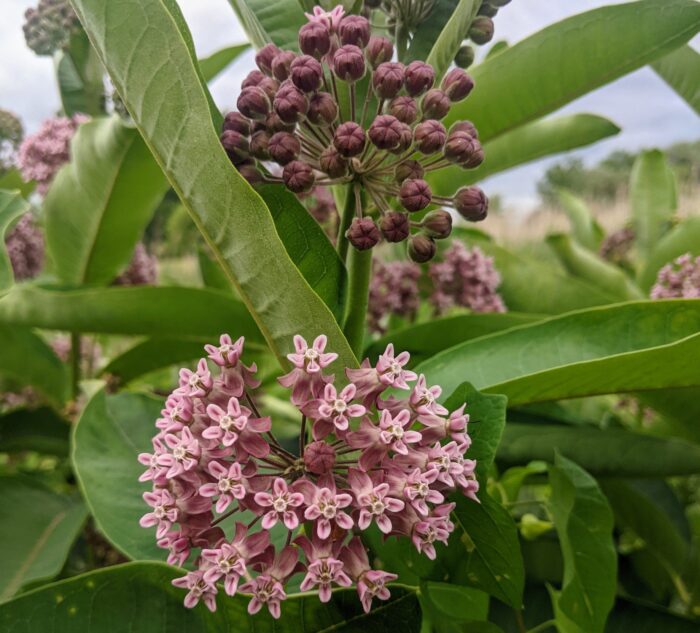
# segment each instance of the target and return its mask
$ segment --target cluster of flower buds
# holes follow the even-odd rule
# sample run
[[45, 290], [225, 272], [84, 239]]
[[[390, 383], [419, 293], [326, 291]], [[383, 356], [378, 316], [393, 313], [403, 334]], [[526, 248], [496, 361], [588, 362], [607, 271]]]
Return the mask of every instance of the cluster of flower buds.
[[607, 236], [602, 242], [599, 249], [599, 255], [604, 259], [618, 265], [623, 265], [628, 263], [628, 258], [636, 237], [634, 229], [628, 226], [615, 231]]
[[[300, 55], [268, 44], [256, 54], [257, 67], [243, 81], [236, 111], [226, 115], [220, 140], [235, 166], [250, 183], [279, 182], [298, 195], [309, 191], [317, 185], [352, 183], [357, 213], [345, 236], [359, 251], [374, 247], [382, 237], [389, 242], [409, 241], [409, 254], [416, 262], [427, 262], [436, 252], [435, 240], [447, 237], [451, 231], [451, 215], [443, 209], [430, 211], [417, 222], [408, 217], [434, 204], [454, 207], [468, 219], [484, 219], [485, 207], [475, 215], [472, 188], [463, 188], [453, 197], [435, 196], [424, 177], [427, 172], [454, 164], [469, 170], [480, 165], [484, 157], [476, 129], [469, 121], [456, 122], [448, 131], [441, 121], [448, 113], [452, 104], [469, 96], [474, 81], [459, 67], [448, 72], [437, 87], [433, 67], [419, 60], [406, 65], [393, 61], [394, 47], [390, 40], [372, 35], [368, 19], [355, 15], [344, 16], [342, 6], [327, 13], [317, 7], [299, 33]], [[360, 95], [358, 84], [368, 72], [370, 76], [366, 94]], [[341, 97], [348, 96], [348, 104], [341, 108]], [[360, 201], [366, 193], [368, 208]]]
[[157, 279], [157, 258], [153, 255], [149, 254], [143, 243], [137, 243], [133, 256], [127, 267], [114, 281], [114, 285], [123, 286], [131, 286], [154, 285]]
[[652, 299], [687, 298], [700, 298], [700, 256], [695, 257], [690, 253], [686, 253], [660, 269], [650, 295]]
[[[466, 38], [476, 45], [481, 46], [486, 44], [492, 40], [494, 35], [494, 26], [493, 19], [497, 14], [499, 9], [509, 3], [511, 0], [483, 0], [477, 12], [477, 15], [471, 24], [466, 34]], [[460, 48], [455, 57], [455, 63], [458, 67], [467, 68], [474, 62], [475, 56], [474, 48], [469, 44], [465, 43]]]
[[22, 281], [36, 277], [42, 271], [44, 260], [44, 242], [42, 233], [31, 213], [25, 213], [7, 235], [5, 240], [6, 248], [12, 267], [15, 280]]
[[468, 250], [462, 242], [454, 241], [441, 262], [430, 265], [429, 273], [433, 286], [433, 291], [430, 300], [438, 314], [443, 313], [451, 307], [456, 306], [466, 307], [476, 313], [506, 312], [506, 306], [497, 291], [501, 278], [494, 266], [493, 257], [488, 257], [477, 247]]
[[25, 13], [25, 21], [23, 29], [27, 46], [39, 56], [50, 56], [67, 46], [71, 36], [79, 27], [79, 22], [77, 16], [68, 0], [40, 0], [36, 8], [29, 8]]
[[0, 108], [0, 175], [13, 165], [16, 151], [23, 137], [23, 127], [19, 118], [10, 111]]
[[[293, 369], [278, 381], [291, 390], [290, 402], [301, 412], [299, 454], [288, 451], [274, 437], [271, 418], [259, 412], [253, 392], [258, 385], [255, 365], [247, 366], [241, 360], [244, 342], [222, 335], [219, 345], [206, 345], [208, 359], [200, 359], [195, 371], [181, 369], [179, 385], [167, 399], [150, 452], [137, 457], [146, 468], [140, 479], [153, 485], [143, 496], [150, 509], [141, 519], [142, 527], [155, 527], [159, 546], [169, 550], [168, 563], [183, 565], [196, 547], [194, 569], [172, 583], [188, 590], [184, 605], [191, 607], [201, 600], [213, 611], [219, 582], [228, 596], [240, 591], [252, 595], [247, 609], [252, 615], [265, 606], [278, 618], [287, 582], [293, 574], [302, 573], [301, 591], [317, 590], [321, 601], [330, 601], [332, 585], [344, 587], [355, 585], [365, 612], [370, 609], [373, 598], [388, 599], [387, 583], [398, 576], [372, 568], [360, 534], [374, 523], [383, 534], [409, 538], [417, 550], [433, 560], [436, 542], [445, 543], [454, 527], [449, 517], [454, 505], [445, 498], [456, 489], [478, 502], [474, 461], [463, 457], [470, 445], [464, 404], [451, 413], [438, 402], [441, 387], [426, 385], [426, 379], [406, 369], [409, 353], [395, 354], [391, 344], [373, 366], [367, 359], [358, 369], [346, 368], [342, 387], [327, 370], [338, 356], [326, 350], [326, 336], [318, 336], [310, 346], [301, 336], [294, 336], [294, 353], [287, 355]], [[271, 543], [270, 530], [286, 532], [285, 546], [276, 547]], [[388, 388], [407, 396], [380, 397]], [[228, 538], [224, 529], [226, 520], [236, 527]]]
[[54, 177], [61, 167], [70, 160], [70, 143], [80, 124], [89, 121], [89, 117], [82, 115], [76, 115], [70, 118], [64, 117], [56, 117], [45, 120], [37, 132], [26, 137], [20, 145], [17, 157], [17, 162], [25, 181], [37, 181], [37, 191], [42, 194], [46, 193]]
[[399, 261], [385, 262], [375, 259], [373, 263], [368, 304], [368, 326], [371, 331], [381, 334], [386, 331], [386, 320], [392, 315], [408, 318], [413, 318], [418, 310], [420, 299], [418, 281], [421, 276], [421, 267], [411, 262], [403, 262]]

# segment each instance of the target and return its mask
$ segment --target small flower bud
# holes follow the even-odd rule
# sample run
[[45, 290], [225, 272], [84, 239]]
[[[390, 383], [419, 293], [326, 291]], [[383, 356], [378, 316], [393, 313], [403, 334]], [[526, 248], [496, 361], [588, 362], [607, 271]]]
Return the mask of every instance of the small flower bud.
[[418, 107], [416, 101], [412, 98], [408, 96], [397, 96], [389, 103], [389, 112], [400, 121], [409, 125], [413, 124], [417, 118], [418, 114]]
[[347, 174], [348, 168], [348, 163], [340, 154], [334, 146], [330, 146], [321, 153], [319, 160], [319, 164], [322, 170], [331, 178], [338, 178]]
[[280, 82], [284, 81], [289, 78], [291, 64], [298, 57], [292, 51], [282, 51], [277, 55], [276, 55], [272, 61], [271, 66], [272, 75]]
[[332, 472], [336, 459], [336, 454], [334, 449], [328, 442], [322, 441], [316, 441], [310, 443], [305, 447], [303, 457], [305, 466], [308, 471], [317, 475], [321, 475]]
[[421, 153], [428, 154], [432, 154], [441, 150], [445, 143], [447, 135], [444, 125], [436, 120], [430, 119], [420, 123], [415, 127], [414, 134], [414, 140], [417, 148]]
[[376, 69], [381, 63], [390, 61], [393, 56], [394, 49], [392, 41], [385, 37], [372, 36], [369, 41], [365, 50], [365, 53], [367, 60], [373, 69]]
[[456, 122], [451, 126], [449, 131], [450, 135], [457, 132], [465, 132], [473, 138], [478, 139], [478, 132], [475, 126], [471, 121], [464, 120]]
[[451, 234], [452, 228], [452, 217], [448, 211], [442, 209], [432, 211], [426, 214], [421, 224], [427, 235], [435, 239], [445, 239]]
[[354, 45], [363, 49], [367, 45], [370, 39], [370, 26], [369, 22], [365, 17], [354, 15], [346, 15], [340, 23], [339, 30], [340, 41], [342, 45]]
[[357, 250], [364, 251], [372, 248], [380, 241], [381, 235], [374, 221], [367, 216], [362, 218], [354, 218], [349, 229], [347, 230], [346, 235], [349, 241]]
[[359, 155], [364, 150], [366, 143], [366, 138], [364, 129], [356, 123], [349, 121], [338, 126], [334, 136], [333, 142], [337, 150], [343, 157], [348, 158]]
[[241, 84], [242, 89], [253, 86], [257, 86], [266, 76], [264, 73], [257, 69], [255, 69], [248, 73], [248, 74]]
[[391, 211], [385, 214], [380, 221], [380, 229], [383, 236], [387, 242], [396, 243], [403, 241], [410, 235], [410, 226], [408, 216], [404, 213]]
[[256, 132], [251, 136], [250, 143], [250, 151], [251, 155], [260, 160], [266, 160], [270, 158], [268, 147], [271, 135], [267, 130], [261, 130]]
[[251, 119], [260, 120], [264, 119], [270, 110], [270, 102], [265, 91], [257, 86], [251, 86], [242, 90], [237, 100], [237, 106], [239, 111], [245, 116]]
[[259, 50], [255, 56], [255, 60], [256, 64], [261, 71], [270, 77], [272, 73], [272, 62], [275, 56], [280, 53], [280, 49], [273, 44], [267, 44]]
[[399, 193], [399, 199], [403, 207], [410, 212], [417, 212], [427, 207], [430, 203], [432, 199], [432, 192], [430, 187], [426, 181], [421, 179], [405, 179], [401, 185]]
[[268, 142], [267, 149], [270, 156], [273, 160], [281, 165], [285, 165], [296, 159], [299, 155], [301, 150], [300, 142], [294, 135], [287, 132], [277, 132], [271, 136]]
[[373, 121], [368, 131], [368, 135], [371, 141], [378, 149], [385, 150], [395, 149], [399, 144], [401, 140], [402, 126], [401, 122], [395, 117], [391, 115], [379, 115]]
[[320, 59], [329, 52], [331, 45], [331, 38], [329, 30], [326, 25], [318, 22], [310, 22], [302, 26], [299, 32], [299, 47], [302, 52], [315, 58]]
[[478, 141], [466, 131], [451, 131], [445, 144], [444, 151], [445, 157], [451, 162], [460, 164], [471, 161], [473, 156], [479, 151], [481, 147]]
[[487, 217], [488, 205], [488, 199], [485, 193], [479, 187], [473, 186], [460, 188], [456, 193], [453, 200], [455, 210], [464, 218], [469, 221], [474, 222], [482, 221]]
[[221, 144], [231, 157], [242, 158], [247, 158], [249, 155], [249, 142], [247, 137], [238, 132], [231, 130], [225, 130], [220, 137]]
[[408, 150], [413, 144], [413, 131], [410, 126], [404, 123], [400, 123], [401, 127], [401, 134], [399, 143], [397, 147], [390, 151], [392, 153], [397, 155], [402, 154]]
[[436, 245], [433, 239], [425, 234], [420, 233], [410, 237], [408, 245], [408, 255], [415, 263], [424, 263], [430, 260], [435, 256], [436, 250]]
[[263, 90], [271, 103], [275, 97], [280, 86], [280, 83], [275, 79], [271, 77], [264, 77], [258, 85], [257, 87]]
[[405, 68], [405, 87], [410, 96], [418, 96], [424, 93], [431, 88], [435, 79], [435, 75], [433, 67], [426, 63], [421, 61], [413, 61]]
[[498, 7], [492, 3], [488, 2], [482, 2], [482, 3], [478, 10], [477, 15], [492, 18], [496, 16], [498, 12]]
[[315, 182], [315, 177], [311, 166], [302, 161], [295, 160], [286, 164], [283, 170], [282, 178], [288, 189], [294, 193], [301, 193], [310, 191], [313, 187]]
[[443, 79], [441, 85], [442, 88], [452, 102], [457, 102], [462, 100], [467, 97], [474, 87], [474, 83], [471, 77], [465, 71], [460, 68], [454, 68], [447, 73]]
[[307, 114], [308, 119], [313, 125], [327, 126], [331, 125], [336, 119], [338, 115], [338, 106], [331, 94], [325, 92], [317, 92], [309, 99], [309, 108]]
[[308, 101], [305, 95], [291, 83], [285, 83], [278, 91], [273, 103], [274, 109], [282, 121], [289, 124], [297, 122], [305, 115], [308, 110]]
[[255, 166], [249, 164], [245, 164], [236, 167], [241, 175], [250, 185], [254, 187], [258, 185], [263, 183], [263, 177], [261, 173]]
[[246, 136], [250, 134], [251, 130], [251, 121], [238, 112], [233, 111], [226, 114], [222, 128], [222, 131], [230, 130], [238, 132]]
[[374, 72], [372, 78], [372, 84], [376, 95], [383, 99], [393, 99], [399, 92], [403, 86], [405, 70], [403, 64], [396, 62], [384, 62], [379, 65]]
[[316, 90], [320, 87], [323, 76], [323, 72], [320, 62], [313, 57], [308, 55], [303, 55], [296, 58], [292, 63], [290, 69], [290, 73], [291, 79], [295, 86], [304, 92], [312, 92]]
[[263, 123], [265, 129], [271, 133], [283, 131], [288, 132], [293, 132], [295, 128], [295, 123], [286, 123], [280, 119], [279, 115], [274, 110], [268, 114]]
[[490, 17], [480, 16], [475, 18], [468, 33], [469, 38], [477, 45], [483, 45], [489, 42], [493, 38], [494, 30], [494, 24]]
[[423, 97], [421, 104], [423, 116], [427, 118], [438, 119], [442, 119], [449, 112], [451, 105], [451, 101], [447, 94], [442, 90], [438, 89], [431, 89]]
[[422, 179], [424, 174], [424, 168], [417, 160], [406, 160], [399, 164], [395, 169], [395, 179], [399, 184], [408, 179]]
[[475, 53], [474, 48], [468, 45], [463, 45], [458, 51], [455, 57], [455, 64], [460, 68], [466, 69], [472, 65], [474, 61], [475, 57]]
[[484, 159], [484, 153], [481, 144], [477, 139], [472, 139], [472, 145], [471, 152], [459, 163], [462, 168], [467, 169], [472, 169], [477, 167], [483, 163]]
[[354, 45], [345, 45], [338, 49], [333, 56], [333, 69], [336, 76], [341, 79], [348, 82], [354, 82], [362, 78], [365, 72], [365, 63], [364, 56], [361, 49]]

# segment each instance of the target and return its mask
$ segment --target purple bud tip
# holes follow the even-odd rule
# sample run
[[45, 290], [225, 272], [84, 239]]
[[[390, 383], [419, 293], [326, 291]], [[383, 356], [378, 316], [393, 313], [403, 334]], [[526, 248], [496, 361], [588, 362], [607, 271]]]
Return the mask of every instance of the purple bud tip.
[[445, 239], [451, 234], [452, 228], [452, 217], [448, 211], [441, 209], [432, 211], [426, 214], [422, 222], [422, 226], [427, 235], [435, 239]]
[[368, 131], [368, 135], [371, 141], [378, 149], [385, 150], [395, 149], [400, 144], [403, 127], [400, 121], [395, 117], [391, 115], [379, 115], [373, 121]]
[[315, 125], [326, 126], [330, 126], [336, 119], [338, 115], [338, 106], [331, 94], [324, 92], [317, 92], [309, 99], [309, 108], [307, 113], [307, 117], [310, 122]]
[[290, 74], [292, 81], [296, 87], [305, 92], [312, 92], [316, 90], [320, 87], [323, 76], [323, 72], [320, 62], [310, 55], [302, 55], [293, 61], [290, 68]]
[[431, 154], [440, 151], [443, 147], [445, 143], [447, 135], [444, 125], [436, 120], [429, 119], [418, 124], [414, 131], [414, 138], [417, 149], [424, 154]]
[[290, 51], [282, 51], [272, 59], [271, 68], [272, 74], [279, 82], [284, 81], [289, 78], [290, 69], [292, 62], [297, 58], [296, 54]]
[[313, 187], [315, 182], [315, 177], [311, 166], [302, 161], [294, 160], [285, 165], [282, 176], [284, 182], [288, 189], [294, 193], [301, 193], [310, 191]]
[[426, 181], [422, 179], [407, 179], [401, 185], [399, 193], [399, 199], [403, 207], [410, 212], [417, 212], [427, 207], [430, 203], [432, 199], [432, 192], [430, 187]]
[[353, 82], [362, 78], [365, 72], [365, 62], [363, 53], [361, 49], [354, 45], [344, 45], [336, 51], [333, 57], [333, 70], [337, 77], [348, 82]]
[[273, 103], [274, 109], [277, 114], [283, 122], [290, 124], [294, 123], [301, 119], [306, 113], [309, 107], [308, 100], [302, 91], [300, 91], [294, 84], [285, 82], [278, 91]]
[[233, 111], [226, 114], [222, 128], [222, 131], [230, 130], [238, 132], [246, 136], [250, 134], [251, 128], [251, 121], [238, 112]]
[[479, 187], [473, 186], [460, 188], [455, 195], [453, 203], [456, 211], [467, 220], [473, 222], [483, 221], [487, 217], [488, 207], [488, 199], [485, 193]]
[[255, 56], [255, 62], [259, 69], [264, 73], [269, 76], [272, 74], [272, 62], [275, 56], [280, 53], [280, 49], [273, 44], [267, 44], [259, 50]]
[[365, 17], [354, 15], [348, 15], [340, 21], [339, 32], [341, 44], [346, 45], [354, 45], [363, 49], [367, 45], [370, 39], [370, 26], [369, 21]]
[[394, 51], [393, 43], [388, 38], [384, 37], [372, 36], [369, 41], [365, 50], [365, 54], [368, 61], [373, 69], [376, 69], [378, 65], [384, 62], [388, 62], [392, 59]]
[[408, 217], [405, 213], [397, 212], [388, 212], [380, 219], [380, 229], [383, 236], [387, 242], [396, 243], [401, 242], [409, 236], [410, 232], [410, 226]]
[[366, 143], [366, 138], [364, 129], [356, 123], [352, 122], [346, 122], [337, 127], [333, 141], [335, 147], [342, 156], [348, 158], [359, 155], [364, 150]]
[[450, 110], [451, 105], [451, 101], [449, 97], [443, 90], [437, 89], [430, 89], [424, 96], [421, 103], [424, 118], [440, 119], [444, 118]]
[[435, 79], [435, 75], [433, 67], [426, 63], [421, 61], [413, 61], [405, 68], [405, 84], [407, 92], [412, 96], [417, 96], [423, 94], [432, 87]]
[[441, 85], [442, 88], [452, 102], [457, 102], [466, 98], [470, 93], [474, 87], [474, 83], [472, 79], [465, 71], [460, 68], [454, 68], [447, 73], [443, 79]]
[[302, 26], [299, 32], [299, 46], [301, 51], [305, 54], [320, 59], [330, 51], [331, 45], [331, 35], [327, 26], [318, 22], [310, 22]]
[[372, 78], [372, 84], [376, 95], [383, 99], [391, 99], [397, 96], [403, 86], [404, 82], [405, 69], [402, 63], [394, 62], [384, 62], [379, 65], [374, 72]]
[[322, 170], [331, 178], [338, 178], [347, 174], [348, 168], [348, 163], [340, 154], [334, 146], [330, 146], [323, 151], [319, 158], [319, 164]]
[[270, 156], [273, 160], [281, 165], [286, 165], [297, 158], [300, 154], [301, 148], [299, 140], [293, 134], [286, 132], [277, 132], [269, 139], [267, 149]]
[[303, 457], [305, 466], [308, 471], [317, 475], [321, 475], [332, 472], [336, 459], [336, 453], [332, 446], [327, 441], [317, 441], [309, 443], [305, 448]]
[[399, 184], [408, 179], [422, 179], [424, 174], [424, 168], [417, 160], [405, 160], [395, 168], [395, 179]]
[[424, 263], [430, 260], [435, 256], [436, 250], [436, 245], [433, 239], [425, 234], [420, 233], [409, 238], [408, 251], [409, 257], [414, 261], [418, 263]]
[[389, 104], [389, 112], [400, 121], [406, 124], [410, 125], [414, 123], [418, 116], [418, 107], [416, 102], [413, 98], [404, 95], [395, 97]]
[[381, 235], [374, 221], [368, 217], [362, 218], [354, 218], [350, 227], [346, 232], [346, 236], [351, 244], [358, 250], [367, 250], [372, 248], [380, 241]]
[[264, 73], [257, 69], [254, 69], [246, 76], [241, 85], [242, 89], [253, 86], [257, 86], [266, 76]]
[[242, 90], [238, 98], [237, 103], [238, 110], [246, 117], [251, 119], [260, 120], [264, 119], [270, 110], [270, 101], [264, 90], [257, 86], [251, 86]]

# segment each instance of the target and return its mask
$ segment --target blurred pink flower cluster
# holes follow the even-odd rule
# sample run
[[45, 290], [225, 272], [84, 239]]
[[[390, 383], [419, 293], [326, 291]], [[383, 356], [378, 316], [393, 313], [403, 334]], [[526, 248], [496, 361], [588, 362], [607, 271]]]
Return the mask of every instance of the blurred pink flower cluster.
[[31, 213], [25, 213], [6, 236], [6, 248], [12, 267], [15, 279], [21, 281], [36, 277], [41, 271], [44, 261], [44, 242], [42, 233]]
[[[374, 523], [382, 533], [409, 538], [418, 551], [434, 559], [436, 541], [445, 543], [454, 527], [449, 517], [454, 505], [445, 499], [454, 489], [477, 501], [476, 463], [464, 456], [470, 445], [464, 404], [451, 413], [438, 402], [442, 390], [407, 369], [408, 353], [395, 354], [390, 344], [374, 366], [367, 359], [359, 369], [345, 368], [346, 383], [337, 387], [328, 369], [338, 356], [326, 350], [326, 336], [318, 336], [310, 346], [301, 336], [294, 336], [294, 353], [287, 355], [293, 369], [278, 380], [291, 391], [290, 400], [301, 413], [299, 455], [286, 450], [273, 435], [271, 418], [260, 414], [252, 394], [258, 383], [255, 365], [247, 366], [241, 360], [244, 342], [223, 335], [218, 346], [206, 345], [208, 359], [200, 359], [195, 371], [182, 368], [178, 387], [170, 394], [157, 424], [152, 453], [141, 454], [138, 461], [147, 467], [140, 480], [152, 482], [152, 490], [143, 495], [150, 509], [141, 519], [142, 527], [155, 527], [159, 546], [169, 550], [168, 563], [183, 565], [195, 548], [201, 548], [194, 561], [196, 568], [172, 583], [188, 590], [184, 604], [190, 608], [200, 601], [214, 611], [219, 582], [228, 596], [240, 591], [251, 595], [248, 610], [252, 615], [266, 605], [273, 617], [279, 617], [287, 583], [294, 574], [303, 572], [302, 591], [317, 590], [321, 601], [329, 601], [332, 586], [355, 586], [364, 610], [369, 611], [373, 598], [388, 599], [387, 583], [398, 578], [394, 573], [373, 569], [359, 534]], [[282, 528], [284, 546], [273, 546], [270, 530]], [[389, 388], [405, 397], [380, 397]], [[224, 521], [230, 517], [236, 528], [224, 532]]]
[[126, 269], [114, 280], [114, 285], [125, 286], [131, 286], [152, 285], [156, 283], [157, 279], [157, 258], [149, 253], [143, 243], [139, 242], [136, 246], [131, 260]]
[[381, 333], [386, 331], [386, 321], [388, 316], [395, 315], [410, 318], [414, 316], [419, 306], [420, 300], [418, 281], [421, 275], [421, 267], [412, 262], [400, 261], [385, 262], [375, 259], [373, 263], [372, 276], [369, 292], [368, 311], [368, 325], [371, 331]]
[[686, 253], [660, 269], [656, 282], [651, 291], [651, 299], [679, 298], [700, 298], [700, 256], [694, 258], [690, 253]]

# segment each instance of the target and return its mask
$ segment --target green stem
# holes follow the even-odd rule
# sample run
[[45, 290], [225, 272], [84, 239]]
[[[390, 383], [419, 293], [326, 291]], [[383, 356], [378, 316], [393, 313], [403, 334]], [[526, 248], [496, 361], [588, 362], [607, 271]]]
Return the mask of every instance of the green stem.
[[353, 184], [350, 184], [346, 189], [346, 195], [345, 204], [341, 216], [340, 224], [337, 236], [337, 251], [342, 262], [346, 264], [349, 243], [345, 234], [351, 225], [355, 210], [355, 198]]
[[349, 260], [349, 283], [348, 306], [344, 328], [344, 333], [357, 358], [361, 358], [366, 322], [366, 316], [368, 304], [368, 295], [372, 264], [372, 250], [360, 251], [353, 248], [350, 253]]

